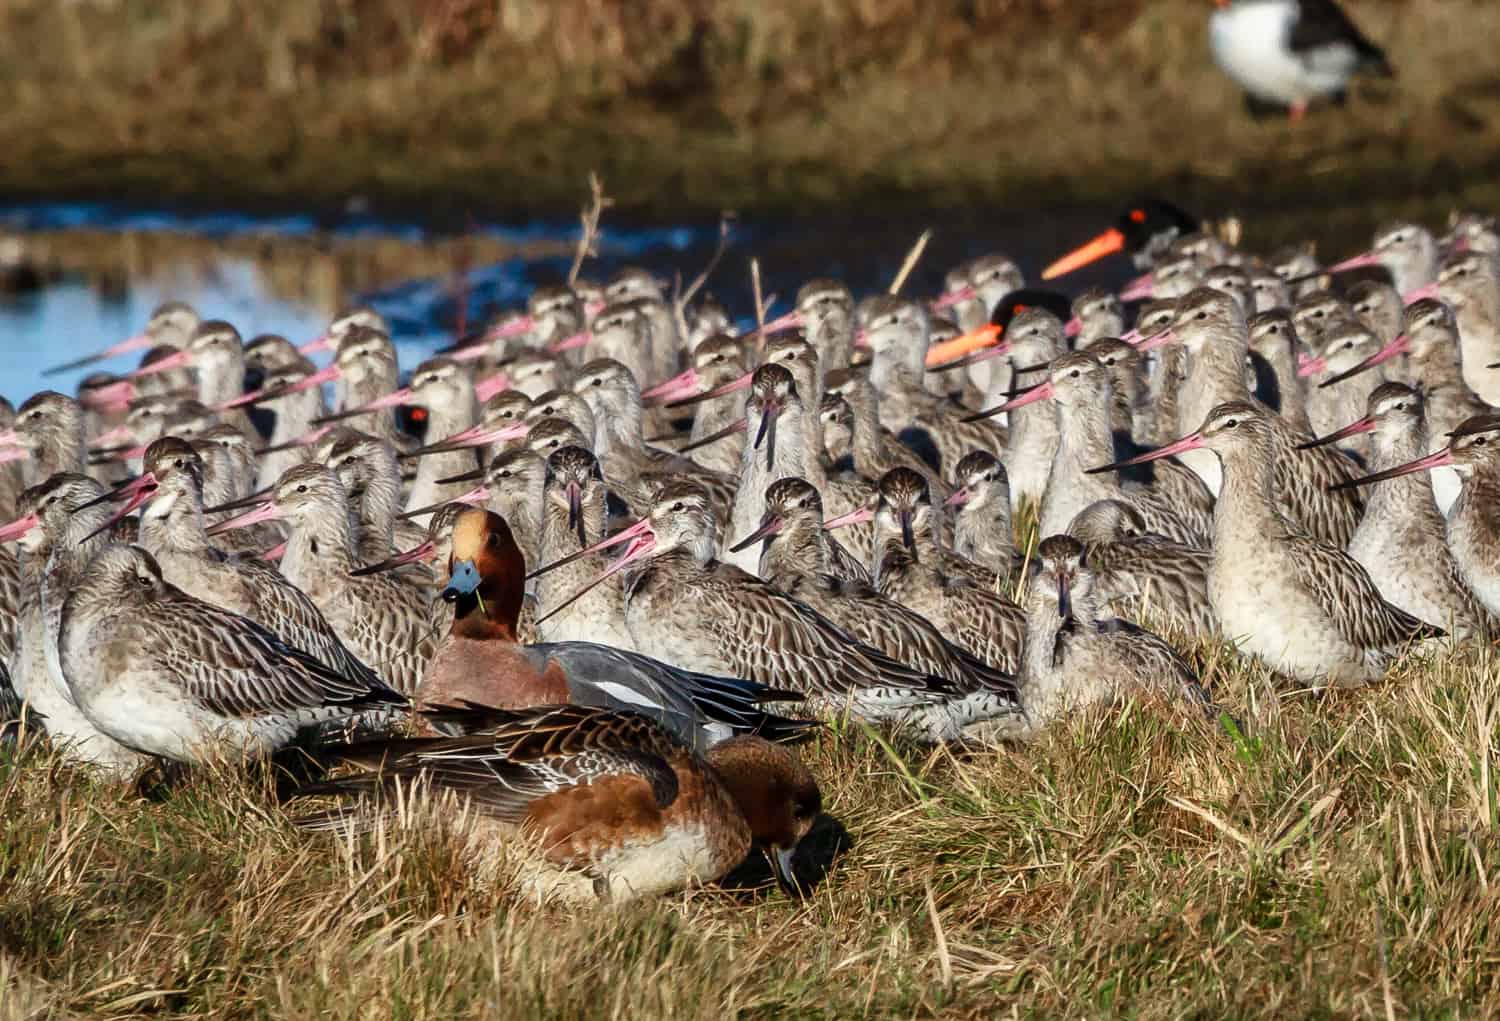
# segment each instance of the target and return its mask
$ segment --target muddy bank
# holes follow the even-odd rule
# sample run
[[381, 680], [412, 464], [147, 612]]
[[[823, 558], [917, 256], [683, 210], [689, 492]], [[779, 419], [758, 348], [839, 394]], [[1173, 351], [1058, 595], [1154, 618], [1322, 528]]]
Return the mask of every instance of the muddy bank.
[[1390, 48], [1398, 78], [1360, 86], [1346, 108], [1294, 124], [1251, 121], [1206, 54], [1206, 0], [1085, 4], [1005, 0], [926, 4], [915, 0], [635, 0], [459, 0], [421, 5], [399, 0], [276, 0], [262, 4], [19, 1], [0, 14], [10, 53], [0, 65], [0, 193], [12, 197], [106, 195], [117, 198], [341, 206], [354, 199], [439, 217], [574, 211], [590, 169], [600, 170], [621, 207], [654, 216], [708, 213], [729, 206], [754, 215], [820, 208], [950, 209], [1089, 202], [1150, 186], [1205, 205], [1337, 205], [1422, 192], [1450, 202], [1495, 200], [1500, 162], [1500, 72], [1490, 50], [1500, 27], [1500, 4], [1463, 0], [1349, 0], [1363, 29]]

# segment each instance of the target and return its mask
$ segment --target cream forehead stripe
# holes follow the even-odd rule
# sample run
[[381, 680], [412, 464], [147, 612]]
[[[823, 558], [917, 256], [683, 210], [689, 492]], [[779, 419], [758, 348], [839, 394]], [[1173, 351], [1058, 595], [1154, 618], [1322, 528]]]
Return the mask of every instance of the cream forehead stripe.
[[473, 559], [484, 544], [487, 528], [487, 513], [482, 510], [468, 510], [459, 515], [454, 524], [452, 553], [456, 559]]

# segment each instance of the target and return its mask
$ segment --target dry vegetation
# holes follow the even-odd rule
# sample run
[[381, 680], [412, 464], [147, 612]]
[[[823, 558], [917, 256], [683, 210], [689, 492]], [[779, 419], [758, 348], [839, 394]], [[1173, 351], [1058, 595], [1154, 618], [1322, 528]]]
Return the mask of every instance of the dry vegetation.
[[803, 903], [767, 890], [709, 890], [570, 916], [516, 902], [504, 880], [487, 884], [465, 877], [452, 822], [415, 808], [389, 830], [353, 844], [294, 829], [267, 776], [204, 771], [153, 802], [101, 785], [34, 750], [0, 764], [0, 1019], [48, 1015], [188, 1017], [473, 1017], [1056, 1016], [1222, 1017], [1485, 1016], [1500, 1013], [1500, 973], [1495, 954], [1500, 812], [1500, 673], [1488, 647], [1407, 659], [1378, 689], [1319, 697], [1271, 692], [1268, 676], [1219, 649], [1198, 650], [1247, 733], [1241, 738], [1160, 707], [1128, 703], [1071, 720], [1033, 747], [964, 756], [887, 745], [861, 729], [833, 728], [807, 749], [830, 814], [798, 868], [808, 875], [842, 842], [826, 878]]
[[1012, 205], [1025, 199], [1112, 198], [1145, 182], [1197, 197], [1271, 198], [1295, 191], [1305, 204], [1426, 190], [1459, 197], [1494, 175], [1500, 124], [1500, 79], [1492, 54], [1500, 7], [1489, 0], [1350, 0], [1365, 30], [1390, 45], [1400, 78], [1363, 87], [1346, 112], [1298, 127], [1249, 121], [1232, 86], [1211, 66], [1204, 37], [1209, 0], [821, 0], [283, 0], [269, 3], [11, 0], [0, 5], [0, 146], [0, 192], [339, 202], [355, 193], [432, 208], [571, 211], [590, 168], [601, 172], [624, 207], [762, 209], [879, 198], [929, 205]]

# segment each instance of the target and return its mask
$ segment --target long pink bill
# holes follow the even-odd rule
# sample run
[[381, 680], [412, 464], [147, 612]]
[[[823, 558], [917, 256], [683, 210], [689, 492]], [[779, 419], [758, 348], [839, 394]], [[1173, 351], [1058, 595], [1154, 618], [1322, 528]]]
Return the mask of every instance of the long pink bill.
[[1164, 347], [1177, 341], [1177, 336], [1170, 326], [1134, 343], [1135, 349], [1139, 352], [1144, 353]]
[[778, 332], [802, 326], [805, 322], [800, 312], [793, 310], [766, 322], [761, 326], [746, 335], [746, 339], [757, 336], [767, 337]]
[[1367, 267], [1380, 266], [1380, 258], [1374, 251], [1359, 254], [1339, 262], [1320, 271], [1320, 274], [1331, 274], [1345, 272]]
[[430, 562], [436, 555], [436, 545], [431, 539], [417, 546], [376, 563], [358, 568], [350, 572], [351, 576], [362, 577], [394, 570], [410, 564]]
[[137, 368], [126, 375], [126, 379], [132, 380], [155, 374], [188, 367], [192, 362], [192, 353], [186, 349], [181, 349]]
[[1410, 350], [1410, 342], [1407, 336], [1403, 333], [1369, 357], [1351, 368], [1333, 376], [1319, 384], [1320, 388], [1327, 387], [1352, 377], [1394, 358]]
[[545, 350], [552, 354], [560, 354], [568, 351], [584, 348], [593, 338], [592, 331], [584, 330], [569, 336], [558, 339], [547, 344]]
[[150, 347], [154, 341], [148, 334], [142, 333], [128, 338], [97, 352], [43, 370], [43, 375], [47, 376], [75, 370], [103, 361]]
[[96, 363], [136, 351], [149, 348], [154, 343], [148, 334], [142, 333], [130, 337], [98, 352], [61, 364], [43, 370], [43, 375], [48, 376], [83, 368]]
[[96, 529], [84, 537], [84, 542], [106, 531], [150, 501], [159, 486], [153, 474], [148, 472], [98, 499], [75, 509], [75, 513], [85, 507], [110, 499], [127, 498], [124, 504], [115, 513]]
[[1298, 378], [1307, 378], [1327, 371], [1328, 364], [1325, 356], [1319, 356], [1303, 359], [1299, 357], [1297, 372]]
[[961, 420], [967, 422], [984, 420], [999, 414], [1015, 410], [1024, 406], [1054, 397], [1055, 390], [1050, 380], [1022, 390], [1005, 403], [966, 417]]
[[0, 543], [16, 541], [22, 538], [41, 523], [39, 517], [34, 513], [23, 516], [0, 527]]
[[679, 453], [686, 454], [710, 445], [735, 434], [748, 431], [748, 420], [743, 417], [732, 422], [728, 426], [693, 441], [680, 448]]
[[1086, 474], [1097, 474], [1173, 456], [1205, 447], [1205, 441], [1201, 433], [1195, 432], [1164, 446], [1124, 460], [1086, 470]]
[[941, 311], [958, 304], [973, 300], [977, 297], [977, 290], [972, 286], [965, 286], [941, 294], [931, 302], [931, 308], [935, 311]]
[[739, 552], [763, 540], [779, 533], [784, 524], [784, 520], [779, 515], [771, 514], [766, 517], [761, 526], [730, 548], [729, 552]]
[[98, 410], [126, 405], [137, 396], [136, 386], [130, 380], [125, 379], [95, 387], [80, 388], [79, 399], [85, 406]]
[[301, 345], [297, 349], [298, 353], [305, 355], [332, 350], [334, 345], [332, 334], [325, 333]]
[[287, 548], [287, 542], [282, 542], [261, 554], [260, 559], [267, 562], [278, 562], [284, 558]]
[[966, 486], [962, 486], [953, 491], [944, 502], [944, 507], [960, 507], [967, 504], [971, 496], [970, 489]]
[[655, 549], [657, 540], [648, 519], [644, 519], [627, 531], [641, 530], [632, 536], [623, 554], [601, 573], [576, 593], [536, 619], [538, 624], [553, 616], [629, 565], [646, 557]]
[[1083, 324], [1081, 319], [1076, 316], [1072, 316], [1066, 322], [1064, 326], [1065, 336], [1070, 338], [1078, 336], [1082, 332]]
[[1410, 305], [1424, 299], [1435, 299], [1439, 297], [1439, 285], [1435, 281], [1402, 295], [1403, 304]]
[[642, 518], [625, 529], [594, 544], [533, 571], [527, 575], [527, 580], [534, 578], [594, 553], [646, 535], [653, 534], [649, 518]]
[[422, 447], [415, 451], [401, 455], [403, 459], [417, 458], [433, 454], [472, 448], [522, 438], [529, 432], [530, 424], [523, 422], [514, 422], [498, 427], [488, 427], [477, 425], [438, 442]]
[[480, 485], [451, 500], [446, 500], [430, 505], [403, 512], [401, 518], [409, 520], [439, 511], [449, 503], [459, 503], [469, 506], [482, 506], [488, 502], [491, 494], [489, 488], [485, 485]]
[[683, 372], [642, 392], [641, 397], [643, 401], [664, 400], [674, 400], [697, 395], [702, 384], [702, 380], [695, 368], [689, 368]]
[[849, 511], [844, 514], [825, 520], [823, 527], [825, 531], [831, 531], [848, 526], [870, 522], [874, 520], [874, 508], [869, 506], [862, 506]]
[[410, 401], [412, 394], [410, 387], [404, 387], [358, 406], [314, 419], [312, 424], [320, 425], [343, 420], [400, 406]]
[[1148, 272], [1129, 281], [1118, 294], [1120, 301], [1125, 302], [1131, 302], [1151, 299], [1154, 294], [1154, 273]]
[[501, 370], [475, 382], [475, 392], [477, 401], [482, 405], [498, 394], [513, 388], [513, 381], [506, 371]]
[[1350, 437], [1370, 432], [1375, 428], [1375, 422], [1372, 417], [1366, 416], [1341, 429], [1324, 436], [1297, 444], [1298, 449], [1311, 449], [1335, 443]]
[[667, 402], [665, 406], [669, 408], [675, 408], [688, 406], [715, 399], [750, 387], [753, 377], [753, 372], [747, 372], [737, 378], [710, 390], [687, 397]]
[[267, 501], [254, 508], [207, 528], [207, 534], [211, 536], [269, 521], [276, 520], [282, 516], [280, 510], [273, 501]]
[[1452, 449], [1446, 448], [1421, 458], [1377, 473], [1329, 486], [1330, 490], [1335, 491], [1363, 486], [1413, 473], [1453, 465]]
[[13, 445], [0, 446], [0, 464], [28, 460], [31, 456], [30, 451], [25, 447]]
[[257, 451], [257, 455], [262, 455], [314, 445], [335, 427], [331, 424], [315, 428], [290, 441], [265, 447]]

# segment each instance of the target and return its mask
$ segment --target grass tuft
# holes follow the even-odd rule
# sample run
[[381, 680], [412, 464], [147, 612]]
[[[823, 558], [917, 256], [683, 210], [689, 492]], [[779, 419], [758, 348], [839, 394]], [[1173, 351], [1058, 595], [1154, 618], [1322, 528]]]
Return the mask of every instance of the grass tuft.
[[1274, 695], [1267, 674], [1221, 647], [1195, 650], [1238, 730], [1149, 701], [1127, 701], [1070, 718], [1028, 748], [936, 753], [850, 725], [824, 734], [804, 752], [825, 788], [824, 846], [843, 850], [805, 901], [763, 888], [718, 888], [571, 914], [530, 905], [507, 868], [477, 876], [464, 863], [464, 816], [408, 796], [394, 820], [360, 836], [299, 832], [288, 820], [313, 806], [276, 806], [266, 771], [196, 771], [151, 802], [28, 749], [0, 760], [0, 1018], [54, 1015], [195, 1017], [718, 1016], [1061, 1015], [1207, 1016], [1482, 1015], [1500, 1011], [1492, 945], [1500, 933], [1496, 786], [1500, 677], [1488, 647], [1409, 655], [1382, 685], [1358, 692]]

